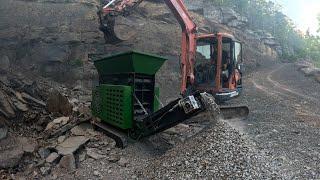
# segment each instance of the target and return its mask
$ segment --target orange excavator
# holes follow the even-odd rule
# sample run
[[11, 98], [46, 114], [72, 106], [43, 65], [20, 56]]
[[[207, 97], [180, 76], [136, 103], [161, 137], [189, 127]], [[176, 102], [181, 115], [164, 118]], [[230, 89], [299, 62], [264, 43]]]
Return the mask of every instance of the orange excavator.
[[[181, 75], [182, 77], [180, 90], [182, 97], [172, 102], [160, 109], [152, 113], [148, 113], [139, 99], [134, 96], [138, 105], [144, 110], [145, 116], [129, 122], [134, 125], [129, 127], [129, 136], [134, 139], [138, 139], [158, 133], [172, 127], [193, 117], [200, 113], [207, 112], [211, 119], [216, 119], [220, 111], [224, 119], [243, 119], [247, 117], [249, 112], [249, 108], [245, 106], [229, 107], [217, 106], [216, 102], [223, 102], [239, 95], [242, 89], [242, 47], [240, 42], [235, 39], [232, 35], [226, 33], [204, 34], [198, 34], [196, 25], [192, 20], [182, 0], [163, 0], [172, 12], [180, 24], [182, 29], [181, 56]], [[138, 5], [143, 0], [112, 0], [107, 2], [98, 14], [100, 18], [100, 30], [104, 33], [106, 42], [114, 44], [121, 42], [122, 40], [116, 36], [114, 31], [115, 17], [119, 15], [127, 15], [131, 9]], [[110, 137], [114, 138], [119, 146], [123, 147], [125, 143], [125, 136], [121, 136], [116, 130], [97, 121], [93, 123], [107, 132]], [[97, 95], [92, 106], [98, 116], [103, 107], [99, 108], [100, 99]], [[116, 61], [111, 61], [101, 66], [100, 71], [110, 68], [110, 63]], [[116, 81], [112, 81], [112, 84], [119, 83], [116, 77]], [[106, 93], [100, 95], [104, 97]], [[96, 63], [103, 62], [98, 60]], [[115, 57], [111, 55], [111, 59]], [[104, 118], [102, 114], [100, 117]], [[105, 116], [106, 119], [110, 117]]]
[[[164, 0], [164, 1], [180, 24], [182, 29], [181, 52], [181, 71], [182, 77], [180, 90], [182, 95], [187, 95], [195, 91], [206, 92], [213, 94], [217, 102], [223, 102], [238, 96], [242, 90], [242, 69], [243, 65], [242, 56], [242, 44], [235, 39], [233, 35], [227, 33], [201, 34], [197, 33], [197, 26], [193, 21], [187, 9], [182, 0]], [[100, 29], [104, 34], [106, 43], [116, 44], [122, 41], [121, 39], [117, 37], [114, 31], [115, 17], [119, 15], [128, 15], [132, 9], [139, 5], [144, 0], [112, 0], [107, 2], [98, 14], [100, 18]]]

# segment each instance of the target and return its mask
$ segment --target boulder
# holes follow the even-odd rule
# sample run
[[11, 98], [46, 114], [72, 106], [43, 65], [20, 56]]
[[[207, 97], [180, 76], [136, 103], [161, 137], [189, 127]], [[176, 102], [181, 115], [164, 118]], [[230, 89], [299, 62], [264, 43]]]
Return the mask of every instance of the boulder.
[[316, 74], [320, 74], [320, 70], [318, 68], [312, 67], [304, 67], [306, 68], [301, 68], [301, 71], [307, 76], [315, 76]]
[[45, 131], [49, 131], [53, 129], [56, 129], [68, 123], [70, 119], [69, 117], [61, 117], [57, 118], [47, 124]]
[[73, 107], [72, 106], [67, 97], [63, 96], [61, 93], [56, 90], [54, 90], [50, 92], [49, 97], [47, 101], [47, 108], [49, 112], [58, 113], [60, 113], [65, 116], [71, 115]]
[[18, 165], [18, 164], [23, 156], [24, 152], [22, 148], [14, 137], [8, 136], [7, 138], [0, 140], [0, 169], [5, 168], [12, 168]]
[[248, 22], [248, 20], [247, 18], [242, 16], [238, 13], [233, 10], [234, 9], [228, 8], [222, 7], [224, 8], [221, 8], [223, 18], [222, 23], [228, 25], [226, 26], [233, 27], [239, 29], [240, 29], [246, 26]]
[[59, 154], [64, 155], [72, 154], [76, 151], [82, 146], [89, 141], [89, 138], [87, 138], [84, 136], [73, 136], [75, 137], [70, 137], [60, 144], [56, 146], [56, 148]]
[[70, 172], [74, 171], [76, 168], [76, 164], [75, 159], [73, 154], [70, 154], [63, 156], [60, 161], [59, 163], [59, 167], [64, 169]]

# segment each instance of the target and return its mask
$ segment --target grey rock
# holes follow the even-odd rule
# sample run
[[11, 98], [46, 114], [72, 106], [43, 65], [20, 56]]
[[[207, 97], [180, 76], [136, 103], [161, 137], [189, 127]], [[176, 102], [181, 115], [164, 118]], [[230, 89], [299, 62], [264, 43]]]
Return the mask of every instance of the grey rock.
[[93, 173], [94, 176], [96, 176], [100, 177], [101, 175], [99, 171], [95, 170]]
[[79, 161], [82, 162], [86, 159], [86, 154], [83, 150], [81, 153], [80, 151], [79, 157]]
[[91, 123], [83, 123], [79, 125], [74, 127], [74, 128], [71, 129], [71, 133], [74, 135], [79, 136], [83, 136], [89, 134], [93, 131], [93, 127], [92, 127]]
[[0, 121], [0, 140], [6, 138], [7, 136], [8, 130], [7, 126], [3, 123], [1, 122], [1, 118]]
[[70, 119], [69, 117], [61, 117], [57, 118], [47, 124], [45, 131], [49, 131], [53, 129], [56, 129], [68, 123]]
[[65, 116], [71, 115], [72, 111], [72, 107], [73, 108], [67, 97], [63, 96], [60, 92], [56, 90], [52, 90], [49, 95], [49, 97], [46, 104], [47, 104], [47, 108], [49, 112], [53, 112], [60, 113]]
[[24, 92], [21, 93], [22, 98], [29, 102], [35, 103], [42, 106], [43, 107], [47, 106], [46, 105], [43, 101], [35, 98], [28, 94]]
[[40, 148], [39, 147], [38, 153], [42, 159], [43, 159], [47, 158], [50, 154], [50, 150], [46, 148], [42, 148], [44, 147]]
[[63, 156], [60, 161], [59, 163], [59, 167], [62, 168], [63, 168], [70, 172], [74, 171], [76, 168], [76, 164], [75, 159], [73, 155], [74, 154], [70, 154]]
[[52, 168], [45, 166], [43, 167], [41, 167], [40, 170], [41, 174], [44, 176], [48, 175], [49, 173], [50, 175], [51, 169]]
[[113, 163], [114, 163], [120, 160], [120, 156], [115, 154], [112, 154], [108, 157], [108, 161], [112, 162]]
[[0, 169], [3, 168], [12, 168], [18, 165], [24, 153], [23, 149], [22, 148], [18, 142], [18, 140], [13, 137], [9, 136], [7, 138], [0, 140]]
[[17, 102], [14, 102], [14, 106], [19, 110], [23, 112], [25, 112], [29, 110], [27, 105], [19, 101], [15, 101]]
[[77, 126], [76, 126], [71, 129], [71, 133], [74, 135], [79, 136], [83, 136], [87, 133], [83, 130], [85, 129], [82, 129], [79, 125]]
[[128, 163], [128, 160], [125, 158], [123, 157], [122, 156], [118, 162], [119, 165], [123, 167], [126, 167]]
[[59, 154], [64, 155], [72, 154], [76, 151], [83, 145], [89, 141], [89, 138], [87, 138], [83, 136], [73, 136], [75, 137], [70, 137], [63, 142], [56, 146], [56, 150], [57, 149]]
[[22, 137], [18, 138], [19, 143], [22, 147], [23, 151], [27, 153], [34, 153], [36, 151], [38, 144], [37, 146], [37, 142], [31, 139], [29, 139], [25, 137]]
[[88, 156], [92, 158], [98, 160], [96, 159], [101, 159], [105, 157], [104, 155], [98, 153], [97, 150], [98, 149], [90, 148], [86, 148], [87, 154]]
[[58, 143], [62, 143], [66, 138], [66, 136], [64, 134], [63, 136], [59, 136], [58, 139], [57, 138]]
[[0, 68], [4, 70], [8, 70], [10, 67], [10, 61], [9, 57], [5, 55], [5, 56], [0, 57]]
[[1, 89], [0, 92], [0, 113], [3, 114], [6, 118], [10, 119], [16, 117], [16, 114], [11, 104], [12, 104], [10, 100], [8, 95], [4, 92]]
[[52, 153], [46, 158], [46, 162], [50, 163], [54, 163], [57, 162], [60, 156], [58, 153], [54, 152]]

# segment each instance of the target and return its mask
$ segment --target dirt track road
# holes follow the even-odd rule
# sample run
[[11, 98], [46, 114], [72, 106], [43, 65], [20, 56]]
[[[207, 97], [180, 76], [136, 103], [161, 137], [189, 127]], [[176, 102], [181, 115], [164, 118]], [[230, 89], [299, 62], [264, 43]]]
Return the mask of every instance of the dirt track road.
[[230, 103], [236, 103], [247, 104], [250, 109], [250, 114], [247, 120], [239, 122], [230, 122], [230, 124], [244, 134], [255, 143], [258, 149], [264, 154], [270, 158], [281, 174], [286, 179], [296, 178], [299, 179], [320, 179], [320, 84], [310, 78], [304, 77], [304, 75], [296, 70], [294, 64], [269, 63], [263, 64], [261, 70], [248, 75], [245, 82], [245, 90], [242, 96]]

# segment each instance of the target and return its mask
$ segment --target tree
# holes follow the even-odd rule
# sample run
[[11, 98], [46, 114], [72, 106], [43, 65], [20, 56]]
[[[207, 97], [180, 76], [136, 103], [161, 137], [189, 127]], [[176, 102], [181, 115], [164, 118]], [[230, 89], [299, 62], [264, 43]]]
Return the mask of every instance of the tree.
[[319, 20], [318, 25], [318, 29], [319, 27], [318, 31], [320, 34], [320, 12], [318, 15], [318, 22]]
[[[238, 12], [243, 16], [247, 17], [248, 21], [248, 27], [253, 30], [258, 32], [269, 33], [273, 35], [276, 38], [283, 48], [285, 50], [283, 54], [288, 57], [298, 54], [299, 56], [306, 53], [300, 53], [305, 51], [305, 41], [303, 36], [296, 28], [292, 20], [282, 13], [280, 5], [269, 0], [211, 0], [215, 5], [219, 6], [228, 7], [233, 9]], [[287, 51], [286, 49], [292, 49]]]

